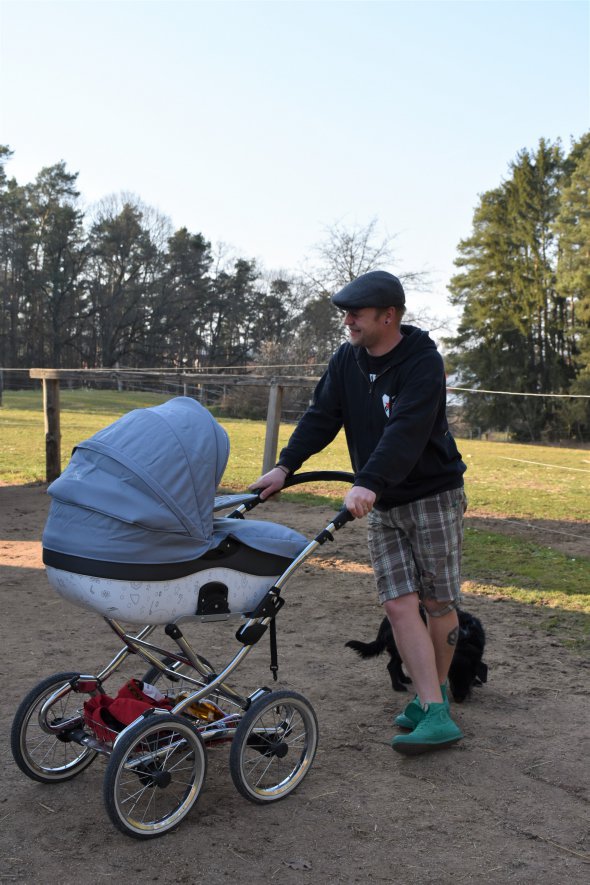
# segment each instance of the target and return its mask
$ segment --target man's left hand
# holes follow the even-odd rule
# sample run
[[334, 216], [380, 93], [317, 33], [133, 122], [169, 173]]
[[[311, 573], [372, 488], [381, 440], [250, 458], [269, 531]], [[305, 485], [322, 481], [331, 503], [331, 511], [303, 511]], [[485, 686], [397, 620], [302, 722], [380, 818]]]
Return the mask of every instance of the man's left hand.
[[353, 486], [346, 494], [343, 501], [344, 505], [355, 518], [361, 518], [367, 515], [373, 508], [376, 498], [376, 496], [374, 492], [361, 486]]

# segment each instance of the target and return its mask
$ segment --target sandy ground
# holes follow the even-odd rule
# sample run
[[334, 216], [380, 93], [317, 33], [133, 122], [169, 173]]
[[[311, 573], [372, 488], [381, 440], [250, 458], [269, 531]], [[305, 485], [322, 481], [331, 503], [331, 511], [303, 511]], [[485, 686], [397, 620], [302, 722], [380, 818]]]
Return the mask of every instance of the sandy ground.
[[[101, 619], [67, 604], [49, 588], [41, 564], [39, 543], [48, 505], [44, 486], [0, 488], [0, 570], [2, 666], [6, 689], [0, 697], [3, 780], [0, 796], [0, 883], [104, 882], [109, 881], [176, 883], [404, 883], [587, 883], [590, 872], [588, 745], [590, 730], [589, 663], [541, 628], [547, 613], [510, 602], [465, 595], [464, 607], [480, 617], [488, 635], [489, 681], [453, 712], [466, 738], [452, 750], [404, 759], [391, 750], [392, 719], [408, 697], [392, 693], [383, 657], [362, 663], [344, 644], [348, 638], [372, 639], [380, 618], [367, 559], [363, 523], [348, 525], [290, 580], [285, 591], [286, 604], [278, 617], [280, 669], [277, 687], [298, 690], [312, 702], [320, 724], [320, 746], [312, 769], [297, 791], [283, 801], [266, 806], [253, 805], [237, 793], [229, 774], [227, 748], [210, 749], [207, 781], [196, 805], [177, 830], [160, 839], [138, 843], [115, 830], [105, 812], [102, 796], [104, 761], [99, 760], [69, 783], [47, 786], [28, 780], [13, 764], [8, 733], [15, 710], [27, 691], [46, 675], [70, 669], [89, 672], [104, 665], [118, 649], [117, 640]], [[490, 522], [472, 515], [474, 525], [531, 536], [571, 554], [587, 550], [587, 527]], [[285, 523], [313, 537], [328, 522], [334, 511], [276, 502], [259, 509], [256, 515]], [[235, 685], [246, 692], [271, 682], [267, 642], [263, 640], [237, 672]], [[234, 626], [199, 625], [197, 648], [210, 658], [235, 645]]]

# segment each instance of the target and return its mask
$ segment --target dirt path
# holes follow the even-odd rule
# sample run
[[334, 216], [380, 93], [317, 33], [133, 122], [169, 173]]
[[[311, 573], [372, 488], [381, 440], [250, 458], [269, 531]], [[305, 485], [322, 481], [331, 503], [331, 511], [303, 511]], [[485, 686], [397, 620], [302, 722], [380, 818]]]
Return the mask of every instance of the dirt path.
[[[489, 682], [454, 711], [466, 739], [451, 750], [408, 759], [391, 752], [392, 718], [407, 697], [391, 692], [384, 658], [361, 663], [343, 644], [349, 638], [372, 639], [380, 618], [367, 559], [363, 524], [349, 525], [292, 579], [285, 592], [287, 603], [278, 618], [280, 666], [278, 687], [289, 687], [306, 695], [316, 709], [320, 726], [320, 748], [310, 775], [289, 799], [269, 806], [255, 806], [237, 794], [229, 775], [226, 749], [210, 750], [207, 782], [196, 806], [177, 831], [147, 843], [133, 841], [114, 830], [104, 810], [101, 790], [104, 764], [99, 760], [70, 783], [48, 787], [29, 780], [13, 765], [7, 737], [15, 708], [32, 685], [48, 674], [69, 669], [89, 672], [107, 662], [119, 646], [102, 620], [63, 602], [48, 586], [41, 566], [39, 542], [48, 504], [43, 487], [0, 488], [0, 582], [3, 691], [0, 700], [4, 780], [0, 796], [0, 883], [156, 882], [161, 883], [343, 883], [531, 883], [546, 885], [587, 882], [590, 869], [588, 830], [590, 708], [588, 704], [589, 664], [539, 628], [544, 613], [509, 602], [466, 596], [464, 607], [481, 617], [488, 635]], [[278, 502], [256, 513], [314, 535], [334, 511]], [[238, 672], [236, 686], [248, 691], [270, 682], [267, 644], [263, 641]], [[206, 625], [198, 628], [208, 658], [232, 636], [234, 628]]]

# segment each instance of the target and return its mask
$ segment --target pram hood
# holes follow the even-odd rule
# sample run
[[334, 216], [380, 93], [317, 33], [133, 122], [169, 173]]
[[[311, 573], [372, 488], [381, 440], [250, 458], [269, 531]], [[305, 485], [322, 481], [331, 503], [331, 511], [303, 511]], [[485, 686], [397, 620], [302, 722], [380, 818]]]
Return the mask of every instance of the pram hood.
[[44, 549], [68, 555], [117, 563], [171, 563], [197, 559], [236, 531], [249, 536], [243, 541], [256, 549], [294, 558], [302, 548], [306, 539], [285, 527], [270, 524], [257, 532], [251, 522], [247, 532], [240, 532], [237, 520], [213, 519], [215, 492], [228, 462], [229, 444], [227, 433], [204, 407], [189, 397], [177, 397], [157, 407], [134, 410], [77, 446], [64, 473], [47, 488], [52, 501], [43, 537]]

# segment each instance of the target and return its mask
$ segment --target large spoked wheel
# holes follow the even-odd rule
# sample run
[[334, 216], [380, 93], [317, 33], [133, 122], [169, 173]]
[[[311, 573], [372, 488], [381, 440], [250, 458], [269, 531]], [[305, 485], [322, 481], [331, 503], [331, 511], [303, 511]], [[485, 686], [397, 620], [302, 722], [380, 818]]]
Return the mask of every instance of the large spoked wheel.
[[[52, 694], [80, 674], [70, 672], [62, 672], [49, 677], [32, 689], [18, 707], [11, 730], [11, 747], [14, 759], [21, 770], [31, 779], [44, 783], [53, 783], [68, 780], [83, 771], [96, 758], [96, 752], [69, 739], [67, 730], [51, 734], [43, 730], [40, 724], [39, 715], [43, 705]], [[50, 708], [47, 718], [48, 724], [55, 725], [82, 714], [82, 707], [85, 695], [71, 690]]]
[[107, 811], [114, 825], [125, 834], [141, 839], [147, 839], [162, 835], [178, 825], [193, 807], [201, 791], [206, 771], [206, 754], [202, 740], [189, 723], [178, 715], [153, 713], [130, 727], [116, 742], [105, 773], [103, 793]]
[[243, 716], [233, 739], [230, 752], [230, 772], [235, 785], [239, 792], [251, 801], [262, 804], [284, 798], [299, 785], [310, 769], [316, 752], [318, 740], [318, 726], [315, 713], [310, 703], [301, 695], [285, 690], [270, 693], [253, 704]]

